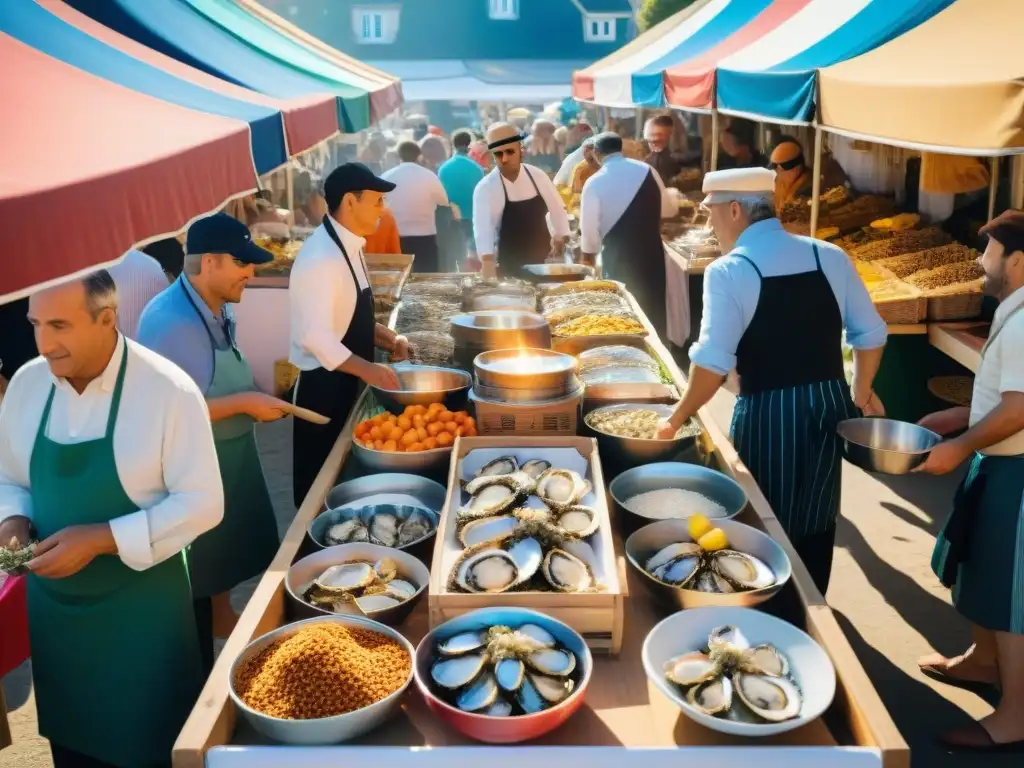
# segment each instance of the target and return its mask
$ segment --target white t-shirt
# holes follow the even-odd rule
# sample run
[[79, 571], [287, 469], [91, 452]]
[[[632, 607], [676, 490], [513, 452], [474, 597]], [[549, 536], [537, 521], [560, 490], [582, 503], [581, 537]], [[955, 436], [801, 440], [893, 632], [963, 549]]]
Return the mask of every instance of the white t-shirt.
[[497, 237], [504, 209], [506, 197], [513, 203], [535, 198], [539, 192], [548, 209], [548, 228], [555, 236], [567, 238], [570, 233], [568, 218], [563, 202], [553, 182], [542, 170], [524, 163], [515, 181], [511, 182], [503, 178], [500, 170], [494, 169], [477, 184], [473, 198], [473, 226], [477, 252], [482, 255], [495, 255]]
[[[974, 426], [1000, 404], [1002, 394], [1006, 392], [1024, 392], [1024, 308], [1011, 315], [1017, 306], [1024, 305], [1024, 288], [1020, 288], [1004, 300], [996, 310], [992, 325], [993, 332], [1001, 329], [988, 346], [975, 377], [969, 425]], [[1024, 455], [1024, 430], [1003, 441], [984, 450], [983, 453], [990, 455]]]
[[382, 174], [381, 178], [396, 184], [396, 188], [386, 196], [386, 201], [395, 218], [400, 237], [430, 236], [437, 234], [435, 214], [437, 206], [449, 206], [448, 197], [438, 176], [426, 168], [416, 163], [401, 163], [400, 165]]

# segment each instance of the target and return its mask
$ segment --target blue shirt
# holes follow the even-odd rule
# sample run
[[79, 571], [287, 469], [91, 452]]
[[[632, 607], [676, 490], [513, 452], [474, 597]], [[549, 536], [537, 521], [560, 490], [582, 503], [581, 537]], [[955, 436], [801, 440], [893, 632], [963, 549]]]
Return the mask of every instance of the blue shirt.
[[439, 167], [438, 174], [450, 202], [454, 204], [459, 208], [461, 219], [465, 221], [472, 221], [473, 209], [473, 193], [476, 186], [485, 176], [484, 169], [475, 161], [466, 155], [456, 154]]
[[230, 349], [234, 338], [234, 315], [229, 305], [224, 306], [220, 317], [216, 317], [188, 280], [184, 274], [150, 301], [144, 310], [139, 321], [137, 341], [182, 368], [205, 394], [212, 382], [215, 371], [210, 339], [211, 334], [219, 350]]
[[734, 250], [711, 264], [704, 274], [703, 313], [699, 337], [689, 354], [692, 363], [721, 375], [726, 375], [735, 367], [737, 347], [756, 310], [760, 289], [760, 279], [752, 266], [735, 254], [741, 253], [753, 262], [765, 277], [788, 275], [816, 270], [813, 247], [817, 245], [822, 269], [833, 291], [843, 320], [847, 343], [855, 349], [875, 349], [884, 345], [887, 338], [887, 326], [874, 307], [867, 290], [849, 256], [840, 248], [827, 242], [791, 235], [783, 229], [779, 220], [773, 218], [750, 225], [737, 240]]

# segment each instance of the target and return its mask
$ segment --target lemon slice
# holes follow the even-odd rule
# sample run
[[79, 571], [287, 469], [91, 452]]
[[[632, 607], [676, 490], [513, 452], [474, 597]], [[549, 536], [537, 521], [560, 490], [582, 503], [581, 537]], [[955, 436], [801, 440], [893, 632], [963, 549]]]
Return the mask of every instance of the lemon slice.
[[714, 528], [708, 517], [702, 514], [693, 514], [688, 521], [688, 531], [691, 537], [694, 541], [698, 541], [702, 537]]
[[706, 551], [711, 552], [727, 548], [729, 544], [725, 532], [719, 528], [714, 528], [706, 533], [698, 539], [699, 546]]

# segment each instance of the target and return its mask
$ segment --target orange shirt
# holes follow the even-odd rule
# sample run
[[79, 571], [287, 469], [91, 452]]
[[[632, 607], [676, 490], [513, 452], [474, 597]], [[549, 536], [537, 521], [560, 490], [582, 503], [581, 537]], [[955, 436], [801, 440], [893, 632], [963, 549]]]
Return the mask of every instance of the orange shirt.
[[364, 254], [398, 254], [402, 253], [396, 220], [390, 209], [385, 207], [376, 231], [366, 239], [366, 243], [364, 247]]

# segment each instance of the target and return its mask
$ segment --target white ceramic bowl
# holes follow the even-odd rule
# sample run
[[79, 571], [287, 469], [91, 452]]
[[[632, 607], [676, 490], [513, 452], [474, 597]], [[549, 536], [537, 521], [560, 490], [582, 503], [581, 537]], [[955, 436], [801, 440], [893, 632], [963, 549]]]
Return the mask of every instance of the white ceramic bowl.
[[[747, 737], [762, 737], [782, 733], [802, 726], [821, 716], [831, 704], [835, 693], [836, 680], [834, 666], [825, 651], [807, 634], [785, 621], [754, 609], [730, 607], [689, 608], [668, 617], [653, 628], [645, 640], [642, 651], [642, 662], [648, 679], [689, 718], [710, 729], [728, 734]], [[743, 722], [707, 715], [696, 710], [686, 701], [684, 689], [668, 681], [663, 672], [666, 661], [681, 654], [705, 648], [711, 631], [723, 625], [737, 626], [751, 644], [771, 643], [789, 659], [792, 678], [803, 693], [802, 706], [798, 717], [778, 723], [761, 723]]]

